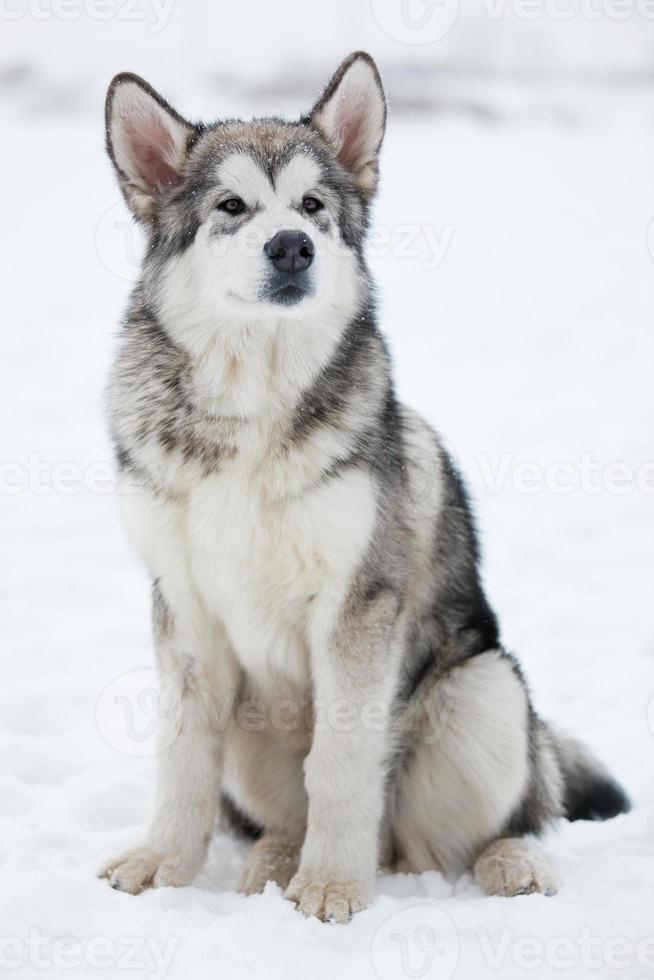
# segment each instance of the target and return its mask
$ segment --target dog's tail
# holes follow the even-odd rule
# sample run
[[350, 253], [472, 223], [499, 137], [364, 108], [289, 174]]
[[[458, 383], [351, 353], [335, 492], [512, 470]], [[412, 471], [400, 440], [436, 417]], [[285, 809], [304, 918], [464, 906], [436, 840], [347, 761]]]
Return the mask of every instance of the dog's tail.
[[631, 804], [625, 792], [604, 767], [582, 744], [574, 739], [556, 734], [555, 743], [564, 780], [564, 813], [568, 820], [605, 820], [629, 811]]

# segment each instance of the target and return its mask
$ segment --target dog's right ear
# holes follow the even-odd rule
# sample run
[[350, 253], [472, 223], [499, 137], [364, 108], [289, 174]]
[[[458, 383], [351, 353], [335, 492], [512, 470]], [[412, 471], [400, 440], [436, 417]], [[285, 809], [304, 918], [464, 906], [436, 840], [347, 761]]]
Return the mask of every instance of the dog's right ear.
[[180, 116], [141, 78], [130, 73], [121, 73], [114, 78], [108, 90], [106, 102], [106, 136], [108, 153], [115, 167], [122, 192], [130, 209], [139, 220], [148, 220], [161, 193], [180, 184], [184, 178], [184, 167], [189, 149], [199, 130]]

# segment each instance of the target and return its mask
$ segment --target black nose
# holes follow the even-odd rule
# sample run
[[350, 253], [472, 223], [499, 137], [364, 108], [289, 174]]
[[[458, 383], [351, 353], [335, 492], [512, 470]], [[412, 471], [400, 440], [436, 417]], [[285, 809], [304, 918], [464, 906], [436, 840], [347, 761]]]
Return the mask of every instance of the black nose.
[[264, 251], [278, 271], [293, 273], [306, 269], [311, 265], [315, 252], [313, 243], [307, 235], [300, 231], [284, 230], [275, 234], [272, 239], [264, 245]]

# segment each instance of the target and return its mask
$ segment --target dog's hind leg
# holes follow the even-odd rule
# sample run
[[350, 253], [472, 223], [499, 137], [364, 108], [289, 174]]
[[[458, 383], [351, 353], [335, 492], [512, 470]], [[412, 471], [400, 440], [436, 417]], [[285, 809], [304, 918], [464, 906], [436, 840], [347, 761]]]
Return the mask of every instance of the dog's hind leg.
[[392, 825], [394, 852], [398, 868], [417, 872], [434, 868], [453, 876], [475, 866], [477, 881], [494, 894], [516, 894], [531, 890], [554, 891], [553, 878], [521, 835], [540, 831], [560, 808], [561, 781], [554, 751], [546, 738], [547, 732], [530, 709], [527, 690], [511, 659], [496, 649], [470, 659], [416, 693], [411, 709], [420, 724], [414, 726], [398, 771]]
[[548, 895], [556, 894], [557, 883], [549, 862], [535, 844], [523, 838], [502, 838], [495, 841], [485, 849], [475, 863], [474, 872], [476, 881], [488, 894], [510, 897], [538, 892]]

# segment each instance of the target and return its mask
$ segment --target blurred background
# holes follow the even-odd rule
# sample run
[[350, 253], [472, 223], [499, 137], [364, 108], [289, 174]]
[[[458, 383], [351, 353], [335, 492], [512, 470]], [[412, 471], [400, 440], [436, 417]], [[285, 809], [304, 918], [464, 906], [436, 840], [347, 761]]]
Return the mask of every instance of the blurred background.
[[[7, 558], [0, 573], [4, 684], [0, 692], [0, 856], [11, 873], [9, 911], [56, 887], [49, 870], [84, 875], [96, 861], [130, 843], [148, 816], [152, 759], [126, 759], [113, 737], [117, 723], [94, 710], [115, 681], [151, 664], [148, 580], [124, 542], [115, 513], [112, 464], [101, 393], [143, 244], [120, 199], [103, 147], [103, 97], [113, 73], [139, 72], [189, 119], [306, 112], [345, 54], [364, 47], [377, 59], [386, 85], [390, 112], [368, 257], [379, 287], [380, 317], [395, 357], [399, 393], [444, 433], [468, 480], [482, 532], [488, 590], [503, 623], [506, 645], [519, 654], [543, 715], [585, 739], [617, 771], [639, 806], [625, 838], [609, 826], [595, 829], [586, 863], [579, 857], [578, 905], [621, 934], [591, 876], [597, 854], [613, 871], [613, 905], [634, 900], [652, 814], [654, 511], [654, 0], [238, 0], [0, 0], [0, 123], [3, 149], [2, 382], [1, 532]], [[228, 848], [206, 880], [216, 890], [230, 883]], [[573, 864], [575, 827], [557, 845], [560, 859]]]
[[551, 97], [554, 88], [574, 82], [606, 91], [651, 84], [654, 55], [654, 5], [651, 0], [389, 0], [316, 0], [309, 4], [294, 0], [272, 5], [255, 0], [217, 4], [201, 0], [3, 0], [2, 80], [9, 99], [35, 112], [95, 110], [106, 80], [122, 65], [157, 78], [160, 85], [173, 84], [180, 98], [191, 92], [200, 112], [221, 112], [231, 100], [254, 95], [260, 111], [279, 110], [280, 100], [291, 105], [322, 84], [325, 71], [350, 48], [371, 48], [385, 68], [394, 106], [402, 109], [455, 108], [467, 102], [464, 93], [475, 89], [475, 82], [491, 86], [485, 97], [480, 90], [469, 101], [494, 108], [499, 83]]

